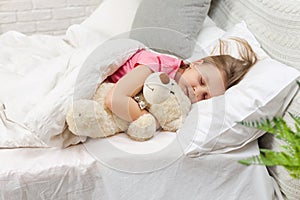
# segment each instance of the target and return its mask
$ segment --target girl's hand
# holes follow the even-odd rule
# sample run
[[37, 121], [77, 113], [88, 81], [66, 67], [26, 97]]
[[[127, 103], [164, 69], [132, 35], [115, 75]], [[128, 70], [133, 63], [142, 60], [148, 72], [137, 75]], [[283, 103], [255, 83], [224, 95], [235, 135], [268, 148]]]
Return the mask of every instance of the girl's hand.
[[129, 122], [133, 121], [137, 119], [142, 115], [148, 113], [146, 110], [141, 110], [137, 102], [132, 98], [141, 91], [143, 87], [144, 83], [146, 79], [152, 72], [150, 68], [144, 65], [139, 65], [119, 80], [112, 88], [106, 97], [105, 103], [108, 108], [115, 114], [119, 117]]

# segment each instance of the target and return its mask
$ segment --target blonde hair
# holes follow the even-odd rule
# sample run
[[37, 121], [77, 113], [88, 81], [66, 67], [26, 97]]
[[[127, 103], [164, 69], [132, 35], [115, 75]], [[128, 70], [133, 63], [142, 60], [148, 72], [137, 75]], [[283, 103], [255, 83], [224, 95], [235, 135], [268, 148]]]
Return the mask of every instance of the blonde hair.
[[[219, 40], [219, 44], [218, 53], [220, 55], [209, 56], [202, 59], [204, 62], [215, 65], [216, 67], [224, 73], [226, 83], [225, 88], [227, 89], [240, 82], [245, 75], [249, 70], [257, 61], [257, 57], [255, 53], [252, 48], [247, 41], [241, 38], [234, 37], [236, 38], [229, 38], [236, 43], [238, 52], [240, 58], [236, 58], [229, 55], [230, 45], [228, 41]], [[217, 47], [212, 51], [216, 51]]]

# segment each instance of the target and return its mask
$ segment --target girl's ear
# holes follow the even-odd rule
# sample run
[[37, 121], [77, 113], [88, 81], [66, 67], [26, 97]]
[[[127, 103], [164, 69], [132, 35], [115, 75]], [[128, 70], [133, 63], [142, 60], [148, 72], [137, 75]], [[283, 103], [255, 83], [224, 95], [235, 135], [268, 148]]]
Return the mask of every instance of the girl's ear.
[[196, 65], [196, 66], [199, 65], [203, 64], [204, 62], [204, 60], [202, 59], [198, 60], [197, 60], [190, 63], [189, 68], [191, 68]]
[[194, 61], [194, 63], [201, 64], [205, 61], [202, 59]]

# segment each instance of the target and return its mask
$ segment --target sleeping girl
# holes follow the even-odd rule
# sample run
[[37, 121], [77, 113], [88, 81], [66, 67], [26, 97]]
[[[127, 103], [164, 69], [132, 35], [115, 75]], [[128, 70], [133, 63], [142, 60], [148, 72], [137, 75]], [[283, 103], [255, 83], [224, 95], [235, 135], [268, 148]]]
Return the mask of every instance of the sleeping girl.
[[257, 57], [248, 42], [240, 38], [232, 38], [237, 47], [240, 58], [235, 58], [230, 55], [226, 54], [229, 43], [220, 40], [218, 50], [220, 55], [208, 56], [190, 63], [185, 62], [172, 56], [155, 53], [151, 51], [143, 50], [138, 51], [129, 59], [113, 74], [105, 80], [109, 82], [116, 83], [108, 93], [105, 100], [106, 106], [115, 114], [121, 118], [129, 122], [134, 121], [144, 114], [149, 112], [145, 109], [141, 109], [133, 97], [142, 90], [145, 79], [153, 72], [164, 72], [177, 82], [184, 92], [189, 98], [192, 103], [207, 99], [224, 94], [226, 90], [239, 82], [253, 65], [257, 62]]

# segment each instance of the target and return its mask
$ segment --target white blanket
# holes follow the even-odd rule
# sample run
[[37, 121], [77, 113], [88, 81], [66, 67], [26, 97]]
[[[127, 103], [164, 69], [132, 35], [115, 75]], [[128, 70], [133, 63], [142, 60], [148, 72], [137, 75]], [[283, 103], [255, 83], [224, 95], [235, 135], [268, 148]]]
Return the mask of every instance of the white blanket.
[[0, 143], [0, 147], [17, 147], [66, 146], [77, 143], [86, 139], [83, 137], [76, 137], [65, 129], [65, 117], [68, 106], [72, 103], [73, 97], [76, 99], [87, 98], [91, 98], [96, 88], [108, 75], [112, 73], [139, 49], [144, 48], [142, 44], [136, 41], [128, 39], [121, 39], [107, 40], [107, 37], [97, 34], [79, 25], [74, 25], [69, 28], [65, 37], [37, 36], [26, 36], [17, 32], [8, 32], [0, 36], [0, 102], [4, 103], [6, 108], [5, 112], [9, 120], [4, 123], [0, 123], [1, 136]]

